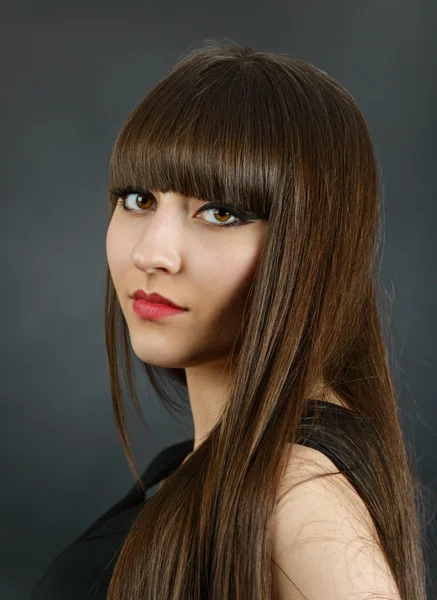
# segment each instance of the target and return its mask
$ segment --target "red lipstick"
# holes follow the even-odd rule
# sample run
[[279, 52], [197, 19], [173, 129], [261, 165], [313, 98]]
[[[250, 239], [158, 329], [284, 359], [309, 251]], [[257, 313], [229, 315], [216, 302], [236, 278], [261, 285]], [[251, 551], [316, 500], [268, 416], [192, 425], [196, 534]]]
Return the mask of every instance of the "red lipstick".
[[142, 290], [137, 290], [132, 294], [133, 302], [133, 309], [140, 318], [151, 320], [158, 320], [164, 317], [173, 316], [184, 313], [187, 309], [179, 306], [170, 300], [156, 293], [147, 294]]

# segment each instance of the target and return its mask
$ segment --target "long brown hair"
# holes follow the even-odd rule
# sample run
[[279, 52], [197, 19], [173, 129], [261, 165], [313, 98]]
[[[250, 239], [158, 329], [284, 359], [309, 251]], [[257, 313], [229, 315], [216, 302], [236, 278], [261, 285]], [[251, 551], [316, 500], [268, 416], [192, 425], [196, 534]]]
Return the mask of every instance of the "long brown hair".
[[[386, 307], [380, 273], [383, 224], [380, 168], [366, 122], [352, 95], [328, 74], [299, 58], [261, 51], [222, 38], [207, 40], [188, 50], [137, 106], [125, 122], [114, 145], [109, 166], [109, 199], [111, 216], [118, 199], [113, 190], [130, 185], [175, 192], [207, 201], [223, 201], [268, 221], [267, 239], [244, 309], [241, 325], [230, 356], [236, 358], [231, 387], [217, 424], [198, 448], [171, 473], [164, 486], [144, 505], [119, 552], [108, 591], [108, 600], [212, 600], [237, 599], [265, 600], [274, 596], [270, 525], [284, 471], [288, 444], [297, 443], [307, 399], [331, 389], [350, 410], [348, 427], [339, 431], [334, 422], [322, 424], [330, 435], [332, 453], [349, 454], [354, 470], [351, 480], [366, 505], [375, 524], [379, 542], [403, 600], [423, 600], [426, 596], [421, 524], [421, 486], [401, 427], [397, 395], [391, 374], [391, 339], [384, 339], [383, 324]], [[116, 424], [129, 464], [143, 490], [129, 440], [122, 386], [125, 382], [137, 413], [143, 419], [134, 382], [127, 327], [108, 271], [106, 293], [106, 340]], [[139, 362], [166, 408], [178, 410], [177, 396], [187, 392], [185, 370], [162, 368]], [[320, 413], [316, 409], [314, 428], [320, 427]], [[384, 302], [379, 316], [377, 298]]]

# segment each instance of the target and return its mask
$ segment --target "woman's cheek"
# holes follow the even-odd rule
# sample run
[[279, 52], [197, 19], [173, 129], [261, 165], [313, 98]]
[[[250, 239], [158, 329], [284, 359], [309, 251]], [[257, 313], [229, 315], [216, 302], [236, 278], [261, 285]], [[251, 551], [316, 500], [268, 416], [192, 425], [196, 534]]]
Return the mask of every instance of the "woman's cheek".
[[116, 227], [112, 220], [107, 230], [106, 241], [106, 250], [108, 263], [111, 273], [114, 273], [127, 264], [130, 255], [130, 251], [128, 246], [129, 242], [127, 236], [123, 235], [123, 231], [120, 227]]

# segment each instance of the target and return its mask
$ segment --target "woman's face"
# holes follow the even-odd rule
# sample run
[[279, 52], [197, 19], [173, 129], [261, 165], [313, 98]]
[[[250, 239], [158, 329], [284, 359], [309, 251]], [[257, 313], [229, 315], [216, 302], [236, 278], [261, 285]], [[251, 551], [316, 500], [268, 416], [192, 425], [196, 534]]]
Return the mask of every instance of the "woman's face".
[[[150, 364], [170, 368], [185, 368], [227, 358], [238, 330], [246, 297], [265, 243], [267, 228], [267, 221], [251, 217], [249, 223], [225, 228], [224, 223], [238, 222], [237, 217], [220, 207], [197, 212], [208, 203], [170, 192], [166, 193], [155, 191], [144, 196], [134, 193], [124, 196], [125, 204], [132, 212], [125, 211], [120, 203], [115, 209], [107, 232], [106, 245], [108, 263], [113, 282], [129, 331], [133, 350], [140, 360]], [[144, 320], [134, 311], [132, 295], [138, 288], [148, 293], [158, 293], [188, 310], [159, 320]]]

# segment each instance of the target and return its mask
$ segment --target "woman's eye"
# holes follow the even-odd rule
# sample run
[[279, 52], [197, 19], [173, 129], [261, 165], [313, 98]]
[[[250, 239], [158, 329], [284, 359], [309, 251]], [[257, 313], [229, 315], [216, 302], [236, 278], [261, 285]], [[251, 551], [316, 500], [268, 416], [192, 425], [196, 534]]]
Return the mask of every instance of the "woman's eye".
[[[240, 219], [234, 215], [232, 211], [220, 203], [214, 202], [205, 205], [198, 210], [196, 214], [205, 213], [209, 213], [213, 220], [207, 220], [208, 224], [214, 227], [228, 227], [241, 225], [245, 223], [243, 219]], [[148, 211], [151, 207], [155, 199], [150, 196], [136, 193], [132, 193], [127, 195], [120, 195], [118, 203], [121, 205], [123, 209], [129, 212], [135, 212], [139, 213]], [[230, 217], [234, 219], [230, 221]]]
[[146, 205], [153, 200], [150, 197], [138, 194], [132, 194], [127, 195], [120, 198], [122, 206], [125, 210], [130, 211], [135, 211], [135, 209], [127, 206], [129, 198], [136, 198], [131, 206], [134, 205], [138, 208], [138, 207], [142, 209], [147, 209], [151, 207]]

